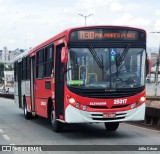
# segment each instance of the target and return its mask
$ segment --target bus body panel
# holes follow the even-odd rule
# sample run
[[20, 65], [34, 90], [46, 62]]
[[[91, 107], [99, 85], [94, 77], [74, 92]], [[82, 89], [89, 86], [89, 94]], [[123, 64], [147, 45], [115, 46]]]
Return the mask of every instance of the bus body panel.
[[[71, 104], [69, 103], [69, 99], [66, 97], [65, 98], [65, 121], [68, 123], [74, 123], [93, 122], [113, 122], [120, 121], [135, 121], [144, 120], [145, 110], [145, 102], [138, 104], [140, 105], [136, 105], [140, 100], [140, 98], [145, 96], [146, 92], [145, 90], [140, 93], [139, 94], [127, 97], [117, 98], [106, 98], [108, 99], [93, 98], [83, 97], [70, 92], [66, 87], [66, 91], [65, 96], [68, 96], [70, 97], [68, 98], [74, 98], [75, 102], [80, 104], [79, 108], [77, 108], [76, 109], [75, 104]], [[113, 113], [117, 115], [118, 114], [123, 114], [115, 117], [115, 120], [108, 120], [110, 119], [100, 120], [103, 118], [103, 114], [106, 113]], [[125, 104], [114, 104], [115, 100], [126, 100]], [[93, 102], [96, 103], [102, 103], [106, 102], [106, 105], [100, 105], [92, 106]], [[84, 104], [87, 108], [84, 112], [82, 108], [82, 107]], [[135, 107], [132, 109], [131, 107], [134, 103]], [[118, 118], [121, 117], [125, 117], [121, 119], [116, 119], [116, 117]], [[101, 106], [106, 106], [106, 110], [104, 107], [102, 108], [100, 108]], [[97, 119], [95, 120], [91, 119], [93, 118]], [[98, 119], [99, 117], [99, 121]]]
[[35, 110], [36, 114], [46, 118], [48, 117], [47, 112], [47, 108], [48, 100], [46, 99], [39, 98], [35, 98]]
[[[47, 98], [51, 97], [52, 93], [53, 90], [54, 92], [54, 88], [53, 79], [49, 78], [47, 79], [41, 79], [35, 80], [35, 89], [36, 87], [35, 92], [35, 97], [38, 98], [49, 99]], [[49, 87], [48, 89], [46, 84], [49, 84], [50, 85], [50, 89]]]
[[[127, 99], [127, 101], [128, 107], [121, 108], [110, 108], [113, 106], [117, 106], [112, 104], [115, 102], [113, 98], [108, 99], [101, 98], [103, 99], [97, 98], [91, 98], [80, 96], [68, 90], [66, 85], [66, 81], [64, 80], [64, 91], [64, 95], [59, 97], [64, 97], [64, 101], [62, 106], [64, 111], [64, 115], [61, 115], [60, 112], [56, 118], [64, 120], [64, 122], [68, 123], [99, 122], [114, 122], [129, 121], [144, 120], [145, 110], [145, 103], [143, 103], [139, 106], [133, 109], [129, 108], [130, 105], [138, 101], [139, 101], [140, 97], [145, 97], [145, 90], [135, 96], [131, 96], [122, 98], [123, 99]], [[146, 33], [144, 30], [130, 27], [114, 26], [93, 26], [91, 27], [81, 27], [69, 29], [61, 33], [39, 45], [27, 52], [28, 53], [17, 57], [14, 61], [17, 61], [27, 55], [31, 57], [36, 56], [38, 51], [43, 48], [49, 44], [54, 44], [54, 75], [48, 78], [37, 79], [36, 77], [33, 87], [34, 85], [34, 96], [35, 114], [39, 115], [43, 117], [48, 117], [48, 101], [51, 97], [52, 103], [56, 110], [55, 104], [58, 105], [58, 102], [55, 102], [55, 82], [56, 54], [57, 50], [56, 47], [63, 44], [67, 47], [69, 42], [69, 36], [72, 31], [84, 29], [99, 28], [128, 28], [132, 30], [138, 30], [143, 32]], [[30, 85], [30, 81], [22, 81], [21, 88], [22, 86], [22, 105], [23, 103], [23, 96], [26, 96], [26, 100], [29, 112], [32, 112], [31, 108], [31, 102], [32, 104], [31, 98]], [[126, 114], [125, 118], [121, 119], [116, 119], [118, 116], [113, 120], [101, 120], [103, 117], [103, 113], [113, 112], [121, 117], [120, 113], [121, 115]], [[108, 109], [106, 109], [92, 108], [88, 107], [90, 102], [107, 102], [107, 105]], [[84, 111], [83, 112], [82, 107], [78, 109], [74, 106], [69, 103], [69, 98], [73, 98], [82, 105], [86, 105], [88, 110]], [[19, 83], [15, 82], [15, 103], [18, 104], [18, 84]], [[50, 87], [48, 90], [46, 87], [46, 82], [50, 83]], [[97, 118], [101, 118], [98, 121]], [[63, 78], [66, 79], [66, 76]], [[57, 112], [55, 109], [55, 113]], [[96, 118], [95, 120], [92, 118]], [[109, 43], [112, 44], [112, 42]]]
[[18, 82], [14, 82], [14, 101], [17, 107], [19, 107], [19, 103], [18, 94]]
[[32, 112], [31, 105], [31, 97], [30, 96], [26, 96], [25, 99], [26, 99], [27, 107], [28, 111], [31, 112]]
[[23, 97], [23, 96], [27, 96], [30, 97], [30, 81], [22, 81], [22, 86], [21, 84], [22, 90], [22, 99]]
[[[52, 97], [52, 92], [53, 94], [54, 88], [53, 79], [49, 78], [47, 79], [41, 79], [35, 80], [35, 92], [34, 90], [35, 95], [34, 93], [35, 99], [35, 110], [36, 114], [47, 118], [48, 116], [47, 112], [48, 106], [48, 99]], [[46, 82], [49, 83], [50, 83], [50, 89], [46, 89]]]

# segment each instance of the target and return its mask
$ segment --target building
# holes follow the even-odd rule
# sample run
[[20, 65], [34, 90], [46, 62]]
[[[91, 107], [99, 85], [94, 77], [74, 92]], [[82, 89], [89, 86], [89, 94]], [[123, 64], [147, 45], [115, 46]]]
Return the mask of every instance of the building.
[[12, 62], [13, 63], [15, 57], [22, 53], [23, 52], [25, 51], [22, 49], [16, 49], [12, 51], [9, 51], [6, 46], [5, 48], [4, 46], [3, 50], [0, 50], [0, 62], [2, 62], [2, 64], [5, 60], [5, 63], [9, 63]]
[[25, 50], [19, 49], [17, 49], [13, 51], [9, 51], [6, 46], [5, 48], [4, 46], [3, 50], [0, 50], [0, 62], [5, 64], [4, 78], [4, 82], [5, 86], [13, 86], [14, 76], [13, 66], [14, 58], [23, 52]]

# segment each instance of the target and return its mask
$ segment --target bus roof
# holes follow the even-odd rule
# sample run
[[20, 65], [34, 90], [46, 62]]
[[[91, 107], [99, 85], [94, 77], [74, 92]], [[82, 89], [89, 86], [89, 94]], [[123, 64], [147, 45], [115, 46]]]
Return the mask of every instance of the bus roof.
[[[145, 30], [138, 28], [126, 26], [122, 26], [110, 25], [100, 25], [96, 26], [87, 26], [79, 27], [69, 28], [60, 33], [44, 42], [38, 45], [32, 49], [31, 48], [30, 53], [34, 52], [34, 51], [43, 47], [44, 46], [48, 45], [50, 43], [55, 41], [64, 36], [68, 34], [72, 31], [82, 29], [97, 28], [106, 28], [104, 27], [109, 28], [127, 28], [125, 29], [129, 28], [127, 29], [137, 30], [145, 32]], [[67, 40], [69, 39], [67, 38], [66, 38]]]
[[22, 58], [23, 57], [27, 56], [27, 55], [32, 53], [41, 48], [48, 45], [57, 40], [65, 36], [66, 36], [66, 38], [67, 42], [69, 38], [68, 34], [72, 31], [82, 29], [98, 28], [123, 28], [134, 30], [143, 31], [145, 33], [147, 32], [143, 29], [138, 28], [134, 27], [124, 26], [108, 25], [97, 25], [95, 26], [87, 26], [79, 27], [69, 28], [60, 33], [44, 42], [25, 52], [17, 56], [14, 60], [15, 61]]
[[14, 61], [16, 61], [28, 55], [29, 54], [29, 50], [26, 51], [15, 57]]

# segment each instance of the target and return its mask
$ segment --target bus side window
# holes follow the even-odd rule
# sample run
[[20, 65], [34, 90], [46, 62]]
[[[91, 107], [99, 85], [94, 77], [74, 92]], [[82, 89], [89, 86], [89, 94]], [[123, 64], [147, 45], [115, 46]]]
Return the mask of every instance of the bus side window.
[[27, 58], [25, 57], [23, 58], [22, 59], [22, 80], [26, 80], [26, 75], [27, 75], [26, 71], [27, 65]]
[[31, 60], [29, 56], [27, 56], [27, 60], [26, 58], [27, 62], [26, 69], [26, 79], [29, 80], [30, 80], [30, 74], [31, 76], [30, 72], [31, 68], [30, 64], [30, 60]]
[[39, 78], [43, 78], [44, 74], [44, 49], [40, 49], [42, 50], [38, 51], [36, 61], [37, 61], [36, 64], [37, 65], [36, 68], [36, 77]]
[[53, 73], [54, 67], [54, 55], [53, 46], [47, 46], [49, 47], [45, 48], [45, 61], [44, 62], [45, 66], [43, 67], [45, 67], [44, 72], [44, 77], [51, 77], [51, 76], [54, 72]]

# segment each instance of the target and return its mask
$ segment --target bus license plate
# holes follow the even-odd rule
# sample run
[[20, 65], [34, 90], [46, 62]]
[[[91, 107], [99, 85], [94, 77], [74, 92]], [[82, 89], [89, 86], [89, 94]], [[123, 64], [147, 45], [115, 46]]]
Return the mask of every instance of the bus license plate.
[[114, 113], [103, 113], [103, 117], [106, 118], [115, 118], [116, 116], [116, 114]]

